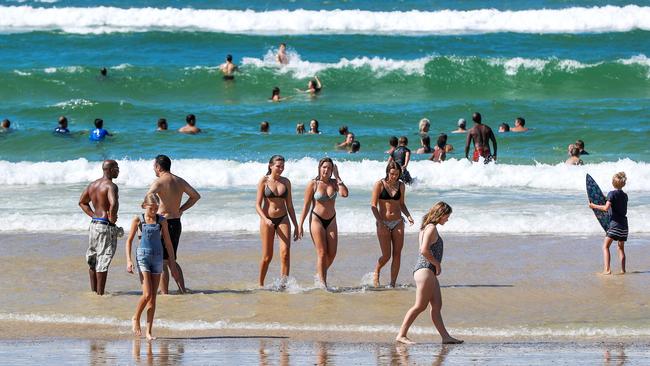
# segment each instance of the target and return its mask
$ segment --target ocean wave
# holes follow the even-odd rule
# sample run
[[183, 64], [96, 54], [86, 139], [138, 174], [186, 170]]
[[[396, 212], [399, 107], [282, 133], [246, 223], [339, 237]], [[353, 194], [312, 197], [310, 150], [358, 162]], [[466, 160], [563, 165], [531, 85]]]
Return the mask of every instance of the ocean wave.
[[574, 7], [562, 9], [537, 9], [514, 11], [501, 11], [496, 9], [421, 11], [416, 10], [383, 12], [352, 10], [313, 11], [309, 10], [284, 10], [257, 12], [250, 10], [235, 10], [176, 8], [159, 8], [73, 7], [43, 8], [28, 6], [0, 6], [0, 32], [20, 32], [54, 30], [72, 33], [99, 33], [157, 31], [197, 31], [226, 33], [285, 34], [467, 34], [504, 32], [525, 33], [580, 33], [625, 32], [637, 29], [650, 31], [650, 7], [628, 5], [623, 7], [613, 6], [591, 7]]
[[[435, 164], [428, 161], [414, 161], [409, 164], [409, 172], [417, 179], [410, 189], [421, 192], [430, 189], [481, 188], [525, 188], [546, 190], [583, 191], [585, 186], [585, 174], [589, 173], [607, 188], [612, 175], [619, 171], [625, 171], [629, 178], [626, 190], [633, 192], [650, 192], [650, 164], [643, 162], [636, 162], [629, 159], [578, 166], [571, 166], [561, 163], [553, 165], [539, 163], [534, 165], [488, 164], [474, 164], [466, 160], [451, 159], [441, 164]], [[0, 161], [0, 185], [30, 185], [83, 184], [95, 179], [101, 174], [101, 163], [80, 159], [57, 162], [16, 162]], [[230, 160], [181, 159], [173, 161], [173, 170], [197, 187], [216, 188], [243, 187], [254, 188], [268, 167], [264, 162], [242, 162]], [[343, 161], [336, 162], [348, 186], [368, 188], [384, 175], [386, 162], [377, 160]], [[152, 182], [151, 160], [119, 160], [120, 175], [116, 180], [116, 184], [130, 187], [146, 187]], [[296, 184], [303, 184], [313, 178], [317, 169], [317, 160], [310, 158], [288, 161], [284, 174]]]
[[73, 99], [61, 102], [52, 105], [52, 107], [54, 107], [73, 110], [75, 109], [82, 108], [88, 106], [93, 106], [97, 104], [98, 103], [94, 102], [84, 99]]
[[[280, 331], [364, 333], [396, 334], [399, 330], [397, 325], [370, 324], [289, 324], [274, 322], [263, 323], [251, 322], [240, 322], [227, 320], [207, 321], [203, 320], [181, 321], [158, 319], [156, 323], [156, 327], [179, 331], [232, 330]], [[601, 327], [597, 326], [555, 327], [513, 326], [511, 327], [460, 327], [450, 328], [450, 333], [460, 336], [495, 337], [502, 338], [551, 338], [578, 337], [582, 338], [599, 337], [650, 337], [650, 328], [644, 327], [635, 328], [624, 326], [615, 327], [609, 326]], [[16, 321], [43, 324], [78, 325], [102, 325], [130, 329], [131, 325], [131, 320], [107, 317], [80, 316], [61, 314], [33, 314], [5, 313], [0, 315], [0, 321]], [[431, 333], [430, 327], [413, 326], [409, 331], [414, 334], [427, 335]]]

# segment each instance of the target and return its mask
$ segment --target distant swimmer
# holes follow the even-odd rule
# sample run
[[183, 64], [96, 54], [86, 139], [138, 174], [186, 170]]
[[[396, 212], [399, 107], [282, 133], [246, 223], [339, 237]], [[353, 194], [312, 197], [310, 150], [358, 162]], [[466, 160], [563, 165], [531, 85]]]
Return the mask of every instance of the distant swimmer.
[[446, 154], [454, 149], [451, 145], [447, 144], [447, 140], [448, 136], [442, 132], [438, 138], [432, 154], [429, 160], [436, 162], [441, 162], [446, 160]]
[[498, 132], [501, 133], [510, 132], [510, 127], [507, 123], [503, 123], [499, 125], [499, 127]]
[[575, 145], [580, 151], [580, 155], [589, 155], [589, 154], [585, 149], [585, 144], [583, 140], [578, 139], [577, 141], [576, 139]]
[[391, 155], [398, 145], [398, 138], [395, 136], [391, 136], [389, 139], [389, 148], [386, 152], [386, 154]]
[[380, 271], [392, 257], [390, 283], [390, 287], [395, 287], [401, 264], [401, 254], [404, 242], [404, 220], [402, 213], [406, 216], [411, 226], [415, 223], [405, 204], [405, 197], [406, 193], [405, 184], [399, 180], [402, 171], [400, 166], [397, 162], [393, 161], [387, 164], [385, 177], [375, 183], [371, 197], [371, 211], [376, 221], [377, 235], [381, 252], [374, 271], [373, 284], [377, 288], [380, 284]]
[[220, 69], [223, 75], [223, 79], [226, 80], [234, 80], [234, 73], [238, 70], [238, 66], [233, 63], [232, 60], [232, 55], [228, 54], [226, 57], [226, 62], [220, 65]]
[[419, 122], [419, 134], [421, 135], [425, 135], [429, 133], [430, 127], [430, 120], [426, 118], [422, 118]]
[[286, 177], [281, 176], [285, 167], [285, 159], [280, 155], [275, 155], [270, 158], [266, 175], [259, 180], [257, 188], [256, 205], [256, 210], [260, 218], [260, 233], [262, 244], [262, 258], [259, 264], [259, 286], [263, 288], [269, 265], [273, 257], [274, 240], [277, 235], [280, 242], [281, 272], [281, 287], [286, 286], [286, 282], [290, 272], [291, 225], [294, 227], [293, 240], [298, 241], [303, 233], [298, 229], [292, 198], [291, 183]]
[[286, 44], [282, 42], [279, 46], [278, 52], [276, 56], [276, 58], [277, 62], [281, 65], [285, 65], [289, 63], [289, 59], [286, 53]]
[[297, 89], [297, 91], [310, 93], [311, 95], [315, 95], [319, 93], [320, 92], [322, 88], [322, 84], [318, 76], [314, 76], [314, 79], [309, 80], [306, 90]]
[[607, 199], [605, 205], [597, 205], [590, 202], [589, 207], [596, 210], [605, 211], [610, 213], [610, 221], [603, 244], [604, 269], [602, 274], [607, 275], [611, 274], [610, 263], [610, 253], [609, 248], [613, 241], [618, 241], [618, 253], [621, 266], [621, 274], [626, 273], [626, 258], [624, 250], [624, 245], [628, 237], [628, 220], [627, 216], [628, 196], [622, 189], [626, 184], [627, 178], [625, 172], [617, 172], [612, 179], [612, 184], [615, 190], [608, 192]]
[[178, 130], [178, 132], [186, 134], [196, 134], [201, 133], [201, 129], [197, 127], [196, 126], [196, 116], [193, 114], [188, 114], [186, 117], [186, 125], [182, 127]]
[[407, 168], [410, 161], [411, 155], [411, 150], [407, 147], [408, 143], [408, 138], [405, 136], [401, 136], [398, 141], [398, 146], [394, 150], [389, 156], [388, 162], [395, 161], [401, 166], [402, 172], [400, 178], [404, 183], [408, 184], [412, 184], [412, 178]]
[[434, 152], [430, 145], [430, 137], [427, 135], [421, 135], [420, 142], [421, 140], [421, 147], [417, 149], [415, 153], [418, 154], [426, 154]]
[[[167, 259], [172, 258], [176, 258], [177, 276], [174, 276], [174, 271], [172, 271], [172, 275], [176, 282], [180, 293], [185, 293], [186, 291], [183, 272], [178, 262], [178, 247], [182, 229], [181, 216], [201, 198], [200, 194], [188, 183], [183, 179], [175, 175], [170, 172], [171, 164], [171, 159], [164, 155], [159, 155], [155, 158], [154, 165], [154, 172], [157, 178], [150, 187], [148, 193], [156, 194], [160, 200], [160, 205], [158, 209], [158, 214], [164, 217], [168, 224], [169, 232], [174, 253], [169, 253], [165, 250], [163, 254], [163, 272], [160, 284], [160, 290], [162, 294], [167, 294], [169, 289], [169, 273], [168, 269], [173, 263]], [[188, 199], [182, 204], [183, 195], [187, 195]]]
[[580, 151], [578, 147], [573, 144], [569, 146], [569, 158], [564, 162], [568, 165], [584, 165], [584, 162], [581, 160], [580, 155]]
[[444, 225], [449, 219], [453, 209], [444, 202], [438, 202], [423, 216], [419, 237], [419, 250], [418, 259], [413, 274], [416, 285], [416, 298], [415, 303], [407, 312], [396, 338], [397, 342], [409, 345], [415, 343], [407, 337], [408, 331], [418, 315], [431, 306], [430, 315], [435, 327], [440, 335], [444, 344], [459, 344], [464, 342], [450, 336], [445, 326], [441, 314], [442, 300], [438, 277], [441, 273], [441, 263], [443, 255], [443, 241], [437, 229], [437, 225]]
[[354, 141], [353, 141], [350, 147], [349, 153], [357, 153], [360, 151], [361, 145], [360, 141], [356, 140]]
[[[157, 338], [153, 336], [152, 329], [156, 306], [157, 291], [163, 270], [163, 251], [173, 253], [168, 224], [164, 217], [157, 214], [160, 202], [155, 194], [147, 193], [141, 206], [145, 213], [133, 217], [129, 235], [126, 241], [127, 272], [133, 274], [135, 268], [139, 275], [142, 288], [142, 293], [137, 304], [135, 312], [132, 318], [132, 333], [139, 338], [142, 334], [140, 320], [143, 312], [147, 307], [146, 338], [151, 341]], [[132, 260], [132, 241], [139, 232], [140, 244], [136, 250], [136, 266]], [[168, 258], [172, 272], [176, 272], [175, 259], [173, 255]]]
[[91, 290], [99, 295], [104, 295], [108, 270], [117, 248], [117, 237], [123, 235], [123, 231], [115, 225], [118, 217], [119, 200], [118, 187], [112, 180], [119, 176], [119, 167], [117, 162], [113, 160], [105, 160], [102, 165], [103, 177], [89, 184], [82, 193], [79, 200], [79, 206], [91, 219], [89, 231], [89, 246], [86, 253], [86, 260], [89, 267], [89, 273]]
[[342, 143], [338, 144], [337, 145], [337, 149], [341, 149], [350, 150], [353, 142], [355, 141], [355, 137], [354, 133], [350, 132], [347, 133], [346, 138]]
[[0, 126], [2, 130], [1, 131], [5, 133], [10, 132], [11, 130], [11, 121], [8, 119], [4, 119], [2, 122], [1, 126]]
[[260, 132], [263, 133], [269, 133], [270, 127], [270, 126], [269, 122], [265, 121], [264, 121], [260, 123]]
[[339, 127], [339, 134], [343, 136], [347, 136], [349, 129], [347, 125], [343, 125]]
[[509, 130], [512, 132], [524, 132], [529, 131], [529, 129], [525, 127], [525, 119], [522, 117], [517, 117], [514, 122], [514, 127]]
[[68, 119], [64, 116], [60, 116], [58, 120], [58, 126], [54, 129], [53, 133], [59, 135], [69, 135], [70, 133], [69, 129], [68, 128]]
[[302, 237], [304, 221], [309, 213], [310, 232], [317, 254], [317, 260], [316, 269], [319, 280], [324, 287], [328, 289], [327, 273], [332, 264], [337, 253], [338, 239], [338, 231], [335, 204], [337, 196], [348, 197], [348, 189], [339, 175], [338, 169], [331, 158], [324, 158], [319, 161], [318, 168], [318, 175], [307, 184], [304, 196], [304, 204], [298, 228], [299, 232], [298, 237]]
[[157, 126], [156, 131], [167, 131], [168, 129], [168, 124], [166, 119], [164, 118], [159, 118], [157, 122]]
[[296, 126], [296, 134], [305, 134], [305, 127], [304, 123], [298, 123]]
[[107, 69], [106, 67], [102, 67], [100, 70], [100, 75], [102, 78], [106, 78], [107, 76]]
[[464, 118], [460, 118], [457, 123], [458, 128], [455, 130], [450, 132], [453, 133], [467, 133], [466, 125], [466, 121]]
[[320, 130], [319, 129], [319, 123], [316, 119], [312, 119], [310, 122], [310, 127], [309, 134], [321, 134]]
[[[476, 112], [471, 116], [475, 124], [468, 132], [465, 147], [465, 157], [469, 159], [469, 152], [470, 146], [473, 141], [474, 151], [472, 161], [477, 162], [479, 161], [479, 156], [483, 158], [486, 164], [491, 161], [497, 159], [497, 144], [496, 139], [492, 130], [489, 126], [482, 124], [482, 118], [480, 113]], [[491, 140], [494, 149], [494, 153], [491, 152], [489, 144]]]
[[103, 120], [99, 118], [98, 118], [94, 120], [95, 129], [90, 132], [89, 139], [92, 141], [102, 141], [108, 136], [114, 136], [102, 127], [104, 123]]

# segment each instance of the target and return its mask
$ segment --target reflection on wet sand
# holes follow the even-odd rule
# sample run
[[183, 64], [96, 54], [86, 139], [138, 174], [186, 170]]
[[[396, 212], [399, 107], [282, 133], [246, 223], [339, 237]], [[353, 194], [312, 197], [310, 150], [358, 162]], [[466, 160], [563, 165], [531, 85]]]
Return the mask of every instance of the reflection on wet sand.
[[[176, 341], [161, 339], [159, 339], [154, 342], [144, 341], [139, 338], [133, 339], [132, 348], [132, 356], [135, 363], [139, 365], [143, 364], [148, 365], [174, 365], [182, 362], [185, 351], [185, 346], [183, 341]], [[142, 364], [142, 344], [143, 342], [146, 349], [146, 362]], [[157, 347], [158, 351], [154, 357], [153, 347]]]
[[605, 344], [604, 347], [605, 348], [604, 353], [604, 359], [603, 366], [622, 366], [626, 364], [627, 358], [625, 352], [625, 345], [621, 344], [609, 345]]
[[[290, 358], [289, 357], [289, 341], [286, 339], [281, 339], [278, 345], [278, 356], [279, 360], [277, 364], [281, 366], [288, 366]], [[268, 359], [270, 353], [267, 349], [269, 341], [268, 343], [266, 339], [260, 339], [259, 344], [259, 362], [260, 366], [265, 366], [276, 365]], [[270, 343], [276, 343], [275, 341]]]

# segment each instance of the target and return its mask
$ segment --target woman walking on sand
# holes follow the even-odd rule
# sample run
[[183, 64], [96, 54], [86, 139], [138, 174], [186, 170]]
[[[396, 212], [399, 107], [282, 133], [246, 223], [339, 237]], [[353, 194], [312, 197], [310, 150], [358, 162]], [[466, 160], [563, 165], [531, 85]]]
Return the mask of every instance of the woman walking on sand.
[[[276, 234], [280, 240], [281, 272], [281, 286], [284, 286], [290, 270], [290, 253], [291, 229], [289, 217], [295, 228], [297, 225], [291, 191], [291, 182], [281, 175], [284, 170], [285, 159], [280, 155], [273, 155], [269, 161], [267, 174], [258, 181], [256, 201], [256, 210], [260, 218], [260, 233], [262, 244], [262, 257], [259, 267], [259, 286], [263, 287], [268, 268], [273, 256], [274, 239]], [[297, 229], [294, 234], [294, 240], [299, 239]]]
[[338, 238], [335, 204], [336, 199], [339, 194], [343, 197], [348, 197], [348, 190], [339, 175], [338, 169], [331, 158], [324, 158], [319, 161], [318, 168], [318, 175], [308, 183], [305, 192], [303, 209], [298, 229], [300, 238], [303, 232], [303, 225], [308, 212], [310, 216], [310, 233], [317, 252], [317, 275], [322, 285], [327, 289], [327, 271], [332, 264], [337, 252]]
[[376, 288], [380, 285], [380, 270], [390, 260], [392, 255], [390, 287], [395, 287], [400, 267], [402, 250], [404, 241], [404, 219], [401, 217], [403, 212], [406, 216], [411, 226], [414, 222], [405, 204], [405, 184], [399, 180], [400, 175], [402, 171], [400, 166], [396, 161], [391, 161], [386, 168], [386, 176], [375, 183], [372, 193], [371, 204], [371, 210], [376, 220], [377, 234], [381, 250], [381, 257], [378, 259], [373, 278], [373, 283]]
[[430, 316], [442, 339], [442, 344], [456, 344], [464, 342], [450, 336], [445, 327], [441, 314], [442, 301], [440, 287], [437, 277], [441, 272], [441, 264], [443, 253], [443, 241], [438, 232], [436, 226], [445, 224], [452, 212], [452, 208], [444, 202], [438, 202], [424, 215], [419, 236], [419, 251], [418, 260], [413, 274], [416, 284], [416, 302], [406, 313], [398, 335], [395, 341], [406, 344], [416, 344], [407, 337], [407, 332], [418, 315], [431, 305]]

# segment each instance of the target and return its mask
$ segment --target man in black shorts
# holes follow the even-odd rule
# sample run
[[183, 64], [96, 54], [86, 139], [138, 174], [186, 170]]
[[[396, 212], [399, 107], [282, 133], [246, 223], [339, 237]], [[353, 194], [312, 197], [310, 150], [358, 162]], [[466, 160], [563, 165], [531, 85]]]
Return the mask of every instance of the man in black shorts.
[[[148, 193], [152, 193], [157, 194], [161, 202], [159, 208], [158, 213], [167, 219], [170, 237], [174, 249], [178, 272], [178, 276], [174, 278], [181, 293], [186, 293], [183, 273], [178, 260], [177, 250], [182, 229], [181, 221], [181, 217], [184, 212], [195, 204], [200, 198], [199, 193], [183, 179], [175, 175], [170, 172], [171, 164], [170, 158], [164, 155], [158, 155], [154, 162], [154, 171], [157, 178], [152, 184]], [[168, 294], [169, 283], [168, 256], [165, 250], [164, 256], [163, 273], [160, 283], [160, 290], [162, 294]], [[183, 194], [187, 194], [189, 197], [186, 202], [181, 205]]]

